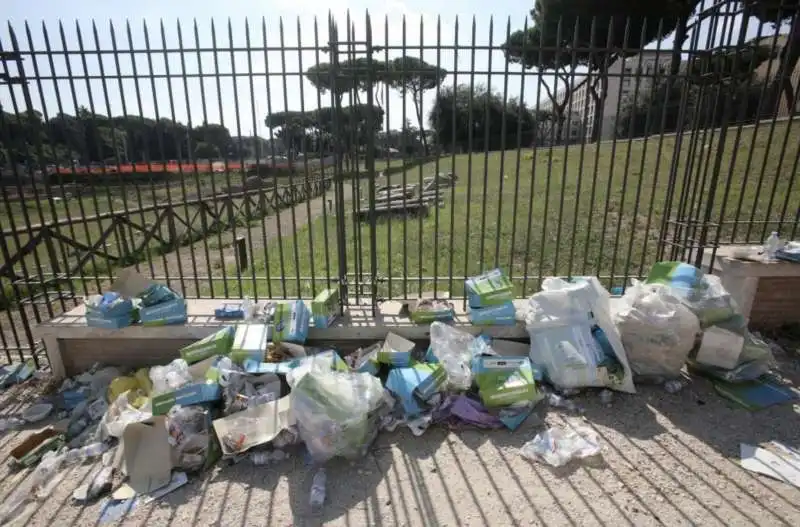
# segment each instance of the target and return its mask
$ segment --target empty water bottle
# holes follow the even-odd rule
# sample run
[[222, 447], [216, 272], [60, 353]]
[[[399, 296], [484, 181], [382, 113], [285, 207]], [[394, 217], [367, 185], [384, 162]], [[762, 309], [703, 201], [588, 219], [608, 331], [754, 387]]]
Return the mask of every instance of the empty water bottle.
[[252, 452], [250, 455], [251, 462], [255, 465], [259, 466], [268, 464], [272, 461], [272, 457], [271, 452], [265, 451], [261, 452]]
[[312, 511], [318, 511], [322, 506], [325, 500], [326, 494], [326, 473], [324, 468], [320, 468], [315, 474], [313, 478], [310, 494], [310, 499], [309, 501]]
[[684, 384], [682, 381], [675, 379], [664, 383], [664, 387], [667, 392], [671, 394], [675, 394], [679, 392], [683, 388]]
[[4, 432], [10, 430], [17, 429], [25, 425], [25, 421], [23, 419], [16, 417], [12, 417], [8, 418], [0, 419], [0, 432]]
[[775, 261], [777, 252], [781, 247], [781, 242], [777, 232], [772, 232], [769, 238], [765, 242], [763, 247], [766, 260], [771, 261]]
[[68, 451], [65, 454], [64, 463], [68, 465], [81, 462], [87, 459], [100, 456], [108, 450], [108, 446], [104, 443], [96, 442], [80, 448], [76, 448]]

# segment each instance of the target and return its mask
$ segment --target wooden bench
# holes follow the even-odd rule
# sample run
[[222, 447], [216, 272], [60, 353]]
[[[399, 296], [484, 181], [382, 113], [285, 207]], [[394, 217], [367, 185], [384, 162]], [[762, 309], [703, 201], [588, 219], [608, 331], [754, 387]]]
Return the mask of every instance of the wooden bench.
[[[87, 327], [83, 305], [35, 327], [36, 336], [44, 341], [54, 378], [59, 379], [86, 371], [95, 363], [134, 368], [166, 363], [179, 356], [178, 349], [213, 333], [225, 326], [245, 323], [241, 321], [225, 321], [214, 318], [213, 311], [226, 299], [189, 299], [188, 303], [188, 318], [186, 324], [150, 327], [135, 325], [115, 330]], [[388, 301], [380, 304], [377, 316], [373, 317], [369, 306], [349, 306], [346, 311], [330, 328], [310, 328], [307, 345], [335, 347], [345, 353], [352, 351], [363, 345], [382, 340], [391, 331], [418, 342], [429, 339], [429, 325], [415, 325], [402, 312], [403, 303], [399, 301]], [[483, 333], [496, 337], [510, 339], [527, 339], [527, 333], [522, 325], [511, 326], [477, 327], [469, 324], [462, 299], [453, 299], [456, 312], [455, 327], [474, 334]], [[519, 307], [527, 301], [519, 300]]]

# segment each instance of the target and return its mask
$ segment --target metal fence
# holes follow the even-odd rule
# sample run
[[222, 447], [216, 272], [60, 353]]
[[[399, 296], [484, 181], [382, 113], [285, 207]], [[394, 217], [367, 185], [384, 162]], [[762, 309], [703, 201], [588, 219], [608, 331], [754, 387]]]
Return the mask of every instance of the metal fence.
[[308, 23], [229, 21], [224, 25], [83, 26], [11, 24], [0, 40], [0, 149], [1, 185], [0, 344], [9, 362], [38, 355], [30, 326], [74, 306], [82, 297], [105, 288], [120, 267], [131, 266], [191, 297], [309, 298], [325, 287], [340, 287], [343, 302], [375, 306], [383, 300], [431, 295], [463, 297], [463, 278], [499, 266], [510, 275], [519, 297], [537, 291], [543, 276], [597, 275], [611, 288], [623, 287], [660, 259], [680, 259], [702, 265], [720, 244], [759, 243], [773, 230], [795, 239], [800, 221], [796, 112], [800, 71], [785, 52], [799, 33], [795, 18], [767, 23], [747, 16], [733, 2], [701, 3], [684, 28], [685, 41], [678, 47], [669, 38], [676, 21], [629, 19], [566, 20], [537, 33], [523, 20], [502, 23], [458, 20], [428, 24], [364, 18]]

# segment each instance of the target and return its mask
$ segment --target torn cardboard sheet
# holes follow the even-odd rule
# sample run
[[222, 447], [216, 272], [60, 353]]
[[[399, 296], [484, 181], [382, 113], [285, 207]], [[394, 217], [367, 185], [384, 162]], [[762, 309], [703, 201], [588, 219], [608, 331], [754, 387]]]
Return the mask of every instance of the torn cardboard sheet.
[[764, 448], [743, 443], [740, 444], [741, 466], [747, 470], [768, 476], [774, 479], [785, 482], [800, 488], [800, 452], [773, 440]]
[[172, 477], [172, 449], [169, 443], [169, 435], [166, 425], [166, 417], [158, 416], [143, 422], [128, 424], [123, 434], [120, 451], [122, 452], [121, 469], [128, 477], [128, 482], [115, 491], [113, 495], [114, 499], [121, 500], [131, 498], [136, 495], [150, 493], [169, 484]]
[[271, 401], [213, 421], [213, 426], [224, 455], [239, 454], [255, 446], [263, 444], [273, 440], [280, 432], [294, 424], [294, 418], [291, 412], [290, 396], [286, 396], [276, 401]]

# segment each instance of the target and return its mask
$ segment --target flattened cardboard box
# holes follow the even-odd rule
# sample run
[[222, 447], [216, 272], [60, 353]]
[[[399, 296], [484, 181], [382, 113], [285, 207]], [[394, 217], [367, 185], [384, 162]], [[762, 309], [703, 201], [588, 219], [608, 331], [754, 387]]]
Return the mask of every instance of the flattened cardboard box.
[[171, 480], [173, 463], [172, 456], [172, 448], [169, 442], [169, 435], [166, 425], [166, 417], [158, 416], [143, 422], [129, 424], [124, 431], [121, 444], [118, 450], [121, 454], [120, 467], [123, 473], [129, 477], [128, 482], [115, 491], [113, 495], [114, 499], [127, 499], [139, 494], [147, 494], [169, 484]]

